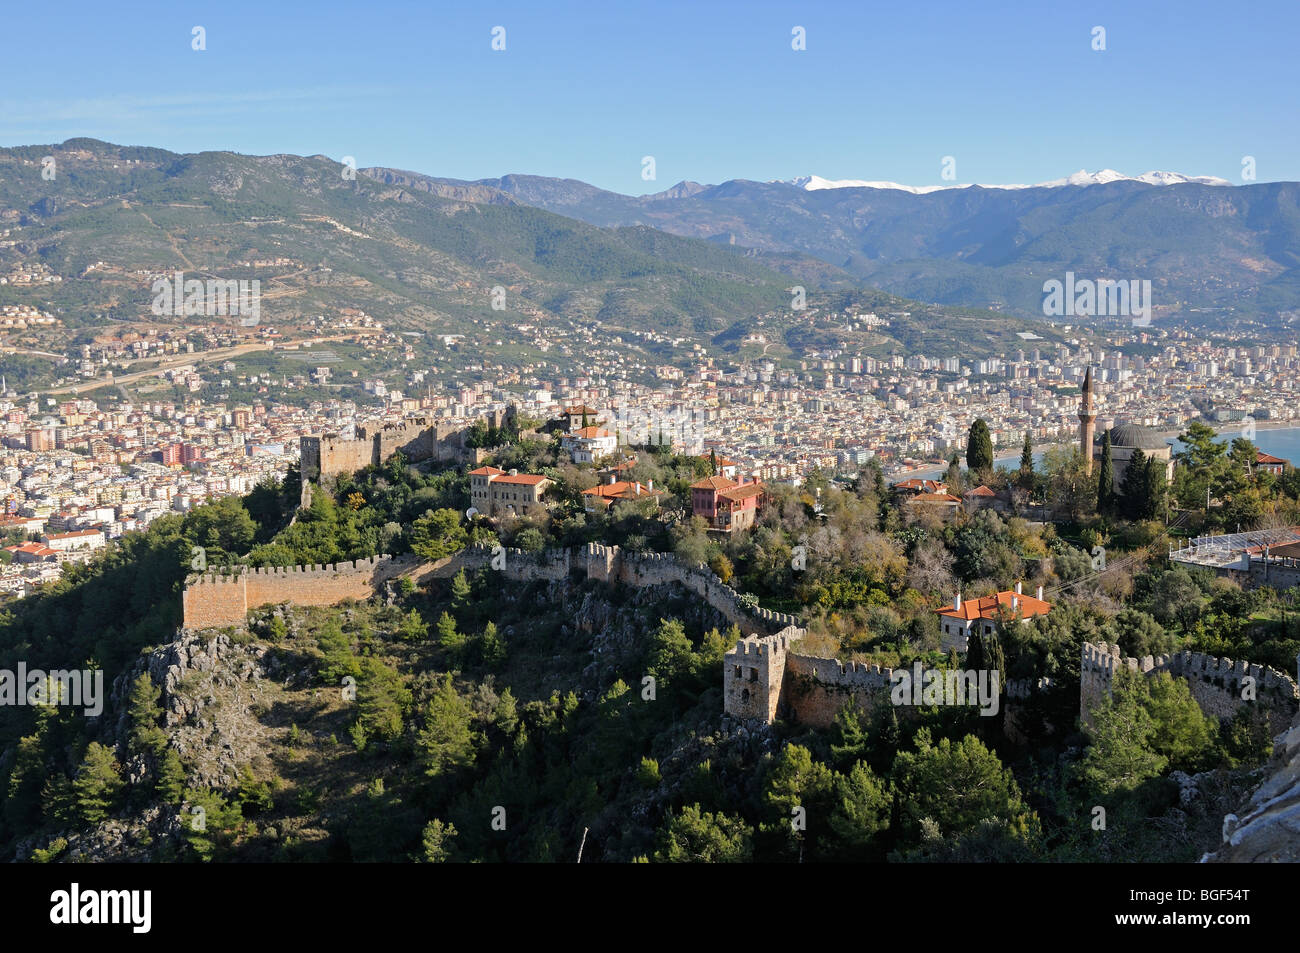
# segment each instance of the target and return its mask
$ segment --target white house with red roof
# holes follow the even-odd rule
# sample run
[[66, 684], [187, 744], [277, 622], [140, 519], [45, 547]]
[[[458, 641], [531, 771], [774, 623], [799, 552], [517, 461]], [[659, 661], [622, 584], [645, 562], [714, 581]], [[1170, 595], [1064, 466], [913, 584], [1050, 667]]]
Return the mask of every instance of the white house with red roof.
[[630, 500], [653, 500], [657, 503], [662, 491], [654, 490], [653, 479], [644, 485], [637, 481], [611, 480], [610, 482], [598, 485], [582, 492], [584, 508], [589, 513], [603, 512], [619, 501]]
[[940, 481], [925, 479], [910, 478], [891, 485], [891, 490], [897, 495], [938, 494], [947, 494], [948, 490], [947, 484]]
[[103, 547], [106, 543], [106, 537], [102, 530], [94, 529], [85, 529], [70, 532], [47, 534], [43, 536], [41, 542], [49, 548], [62, 552], [84, 549], [97, 549]]
[[1024, 622], [1035, 617], [1047, 614], [1053, 606], [1042, 599], [1043, 589], [1039, 586], [1037, 597], [1023, 595], [1021, 583], [1017, 583], [1014, 590], [1008, 590], [977, 599], [963, 600], [959, 590], [951, 605], [938, 610], [941, 633], [941, 643], [944, 649], [954, 648], [963, 652], [968, 648], [970, 635], [974, 633], [991, 634], [996, 631], [999, 621], [1005, 614]]
[[569, 452], [574, 463], [594, 463], [599, 459], [614, 453], [618, 441], [614, 434], [600, 427], [588, 426], [563, 436], [561, 440], [562, 449]]
[[1259, 451], [1256, 458], [1256, 467], [1278, 476], [1282, 475], [1286, 466], [1290, 463], [1286, 459], [1278, 457]]
[[5, 547], [4, 550], [12, 554], [14, 563], [27, 564], [41, 562], [59, 562], [60, 551], [48, 547], [40, 543], [30, 542], [23, 544]]

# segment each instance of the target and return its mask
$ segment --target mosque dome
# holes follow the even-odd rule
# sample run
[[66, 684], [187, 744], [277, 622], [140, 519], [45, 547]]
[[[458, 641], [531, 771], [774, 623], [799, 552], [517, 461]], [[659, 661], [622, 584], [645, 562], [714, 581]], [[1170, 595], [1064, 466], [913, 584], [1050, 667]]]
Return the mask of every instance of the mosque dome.
[[1163, 437], [1150, 428], [1130, 423], [1113, 426], [1107, 432], [1110, 437], [1111, 446], [1125, 449], [1139, 448], [1145, 451], [1166, 449], [1169, 445]]

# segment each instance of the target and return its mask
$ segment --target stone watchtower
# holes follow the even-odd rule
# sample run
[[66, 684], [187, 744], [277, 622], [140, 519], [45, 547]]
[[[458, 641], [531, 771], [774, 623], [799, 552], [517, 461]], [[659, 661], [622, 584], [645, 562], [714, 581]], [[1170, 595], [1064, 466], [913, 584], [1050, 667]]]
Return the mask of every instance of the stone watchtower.
[[1080, 428], [1080, 447], [1084, 460], [1086, 473], [1091, 475], [1093, 463], [1093, 450], [1096, 414], [1093, 403], [1093, 385], [1090, 365], [1085, 372], [1085, 377], [1082, 387], [1082, 398], [1079, 412]]
[[746, 719], [758, 719], [769, 725], [776, 719], [780, 703], [788, 650], [792, 639], [803, 634], [801, 630], [788, 628], [775, 635], [764, 637], [751, 636], [740, 640], [734, 649], [726, 653], [724, 660], [724, 710], [727, 714]]

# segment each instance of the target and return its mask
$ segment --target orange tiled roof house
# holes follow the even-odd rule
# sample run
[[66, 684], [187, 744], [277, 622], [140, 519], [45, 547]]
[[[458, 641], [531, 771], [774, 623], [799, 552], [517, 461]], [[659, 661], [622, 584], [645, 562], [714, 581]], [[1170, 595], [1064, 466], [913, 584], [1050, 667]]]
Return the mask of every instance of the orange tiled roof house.
[[1022, 583], [1017, 583], [1014, 590], [1007, 590], [980, 599], [963, 600], [959, 591], [951, 605], [938, 610], [941, 633], [941, 644], [944, 650], [954, 649], [964, 653], [968, 648], [970, 635], [974, 633], [993, 634], [1003, 613], [1008, 613], [1024, 621], [1048, 613], [1053, 605], [1042, 600], [1043, 588], [1038, 586], [1037, 598], [1022, 594]]
[[519, 474], [517, 470], [507, 472], [490, 466], [484, 466], [469, 472], [471, 504], [481, 513], [490, 518], [504, 516], [524, 516], [544, 511], [543, 493], [554, 482], [543, 475]]
[[619, 501], [651, 499], [657, 502], [662, 492], [654, 490], [654, 481], [650, 480], [646, 485], [636, 481], [614, 480], [611, 476], [610, 481], [585, 490], [581, 494], [585, 510], [590, 513], [604, 512]]

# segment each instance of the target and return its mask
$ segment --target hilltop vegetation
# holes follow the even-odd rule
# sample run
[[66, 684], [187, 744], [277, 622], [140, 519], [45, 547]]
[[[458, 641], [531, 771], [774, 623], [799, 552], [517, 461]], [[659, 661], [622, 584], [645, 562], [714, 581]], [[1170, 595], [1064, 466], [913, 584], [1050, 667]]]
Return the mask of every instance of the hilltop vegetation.
[[[9, 605], [0, 621], [0, 667], [103, 666], [117, 690], [97, 722], [73, 708], [4, 707], [0, 841], [13, 859], [136, 858], [203, 860], [573, 860], [585, 834], [584, 861], [897, 860], [1192, 860], [1209, 847], [1269, 747], [1268, 725], [1249, 709], [1222, 724], [1203, 715], [1181, 680], [1123, 678], [1088, 732], [1077, 725], [1081, 644], [1110, 640], [1136, 656], [1189, 647], [1282, 667], [1300, 648], [1300, 623], [1271, 589], [1254, 590], [1164, 564], [1163, 526], [1095, 516], [1084, 499], [1079, 519], [1057, 529], [987, 512], [945, 523], [910, 516], [871, 470], [847, 485], [814, 475], [801, 489], [773, 488], [756, 529], [719, 541], [683, 515], [689, 485], [712, 463], [641, 446], [632, 474], [666, 490], [657, 510], [637, 499], [586, 514], [577, 496], [592, 472], [559, 462], [549, 441], [522, 439], [495, 451], [498, 464], [526, 464], [556, 478], [550, 519], [467, 523], [465, 474], [412, 468], [399, 456], [319, 489], [291, 523], [298, 477], [158, 521], [38, 595]], [[262, 607], [242, 627], [174, 636], [181, 586], [198, 546], [209, 565], [320, 563], [409, 550], [435, 560], [477, 540], [535, 549], [596, 539], [635, 549], [667, 549], [708, 566], [756, 602], [804, 614], [811, 631], [801, 650], [885, 664], [960, 668], [964, 660], [940, 647], [934, 611], [959, 585], [969, 598], [1024, 580], [1053, 590], [1050, 615], [973, 641], [964, 666], [996, 667], [1005, 679], [1050, 679], [1050, 688], [1019, 702], [1013, 724], [960, 705], [841, 710], [832, 728], [742, 725], [722, 715], [722, 656], [741, 633], [684, 591], [610, 588], [591, 580], [502, 584], [488, 569], [392, 587], [369, 601], [327, 608]], [[1297, 503], [1286, 482], [1255, 486], [1268, 509], [1292, 516]], [[1104, 531], [1117, 572], [1096, 572], [1088, 548]], [[1026, 473], [973, 473], [973, 478], [1031, 483]], [[795, 545], [807, 546], [803, 569], [790, 561]], [[1097, 804], [1108, 811], [1105, 830], [1093, 826]]]

